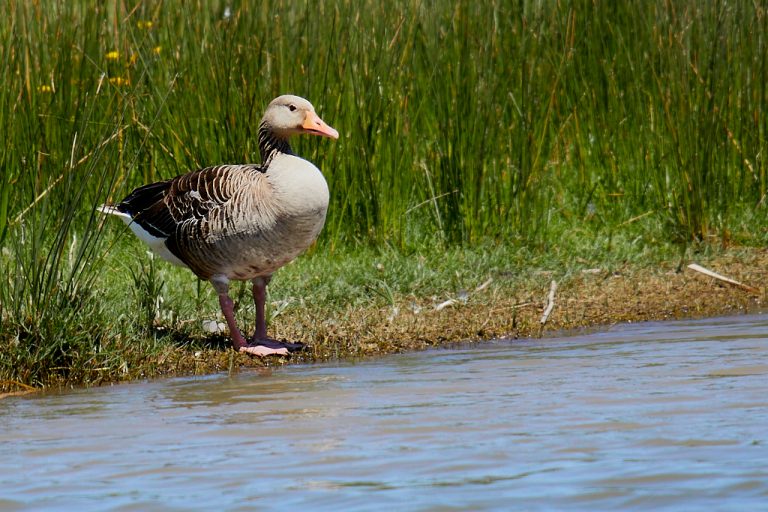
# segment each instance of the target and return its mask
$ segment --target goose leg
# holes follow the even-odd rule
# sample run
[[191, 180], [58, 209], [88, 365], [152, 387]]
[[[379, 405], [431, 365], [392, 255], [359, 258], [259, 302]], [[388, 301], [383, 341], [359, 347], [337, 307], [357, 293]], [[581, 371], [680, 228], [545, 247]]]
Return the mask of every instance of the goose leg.
[[272, 276], [267, 276], [265, 277], [257, 277], [252, 280], [252, 292], [256, 310], [256, 322], [255, 331], [252, 340], [255, 341], [267, 340], [266, 317], [265, 313], [266, 293], [266, 288]]
[[221, 309], [228, 326], [234, 349], [238, 351], [247, 353], [258, 356], [277, 355], [288, 355], [288, 349], [284, 347], [270, 347], [262, 345], [253, 345], [248, 343], [243, 336], [237, 326], [234, 316], [234, 303], [228, 294], [228, 280], [222, 277], [216, 278], [210, 279], [218, 295]]
[[252, 291], [256, 309], [256, 325], [254, 334], [251, 341], [252, 345], [278, 350], [283, 349], [292, 352], [301, 350], [306, 346], [299, 342], [295, 343], [278, 341], [267, 336], [265, 308], [266, 298], [266, 288], [272, 276], [269, 276], [252, 278], [253, 287]]

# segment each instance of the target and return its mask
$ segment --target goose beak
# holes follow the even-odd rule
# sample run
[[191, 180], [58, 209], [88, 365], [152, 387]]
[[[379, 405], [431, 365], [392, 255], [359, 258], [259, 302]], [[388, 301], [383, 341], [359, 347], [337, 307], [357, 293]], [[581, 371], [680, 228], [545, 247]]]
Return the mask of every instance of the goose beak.
[[302, 126], [306, 133], [308, 133], [328, 137], [334, 139], [338, 139], [339, 135], [338, 131], [328, 125], [314, 112], [308, 111]]

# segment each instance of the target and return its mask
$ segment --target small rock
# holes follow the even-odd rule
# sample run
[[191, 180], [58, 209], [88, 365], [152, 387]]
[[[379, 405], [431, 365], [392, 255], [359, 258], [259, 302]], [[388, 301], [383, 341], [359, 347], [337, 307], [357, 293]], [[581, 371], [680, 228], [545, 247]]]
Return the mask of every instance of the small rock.
[[203, 330], [207, 333], [214, 334], [219, 334], [225, 332], [226, 327], [224, 323], [216, 320], [202, 320], [202, 326]]

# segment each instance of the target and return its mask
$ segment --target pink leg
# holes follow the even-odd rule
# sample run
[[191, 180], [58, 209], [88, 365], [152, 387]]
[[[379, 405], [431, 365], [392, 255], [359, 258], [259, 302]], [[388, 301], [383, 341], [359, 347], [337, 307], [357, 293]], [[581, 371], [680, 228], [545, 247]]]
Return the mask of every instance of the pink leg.
[[253, 286], [252, 290], [256, 311], [256, 322], [255, 331], [253, 337], [253, 341], [264, 340], [268, 339], [267, 334], [265, 310], [266, 294], [266, 287], [270, 280], [271, 276], [265, 277], [257, 277], [252, 280]]
[[269, 337], [267, 331], [265, 310], [266, 294], [266, 288], [271, 279], [271, 276], [252, 278], [253, 287], [252, 289], [256, 310], [256, 324], [254, 334], [251, 340], [252, 345], [267, 347], [277, 350], [285, 349], [291, 352], [299, 351], [305, 348], [305, 344], [298, 342], [294, 343], [285, 341], [279, 341]]
[[272, 348], [260, 345], [252, 346], [246, 341], [237, 326], [234, 316], [234, 303], [228, 294], [228, 281], [224, 279], [221, 278], [211, 281], [219, 296], [220, 307], [227, 323], [232, 338], [233, 348], [237, 351], [259, 356], [276, 355], [288, 355], [288, 348]]
[[231, 298], [226, 294], [219, 294], [219, 301], [222, 312], [225, 318], [232, 338], [233, 346], [236, 350], [246, 347], [248, 345], [237, 326], [234, 316], [234, 304]]

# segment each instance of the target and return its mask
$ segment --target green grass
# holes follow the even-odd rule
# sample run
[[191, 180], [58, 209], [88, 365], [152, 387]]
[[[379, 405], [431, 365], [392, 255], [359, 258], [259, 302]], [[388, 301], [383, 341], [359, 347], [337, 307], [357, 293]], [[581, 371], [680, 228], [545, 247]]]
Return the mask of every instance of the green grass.
[[[0, 380], [35, 384], [95, 381], [88, 368], [108, 368], [107, 374], [168, 345], [151, 328], [158, 311], [158, 297], [178, 302], [176, 322], [213, 312], [211, 291], [153, 261], [114, 222], [105, 224], [94, 213], [95, 205], [120, 198], [136, 186], [215, 163], [257, 161], [256, 127], [266, 104], [278, 94], [290, 92], [306, 96], [342, 135], [338, 142], [302, 139], [295, 149], [323, 169], [333, 192], [327, 225], [314, 254], [276, 276], [287, 298], [311, 295], [312, 304], [384, 301], [389, 294], [440, 294], [464, 285], [461, 275], [506, 265], [514, 272], [544, 258], [551, 265], [677, 257], [691, 245], [765, 245], [768, 126], [768, 6], [755, 2], [432, 1], [370, 2], [133, 2], [114, 0], [95, 8], [88, 2], [12, 2], [0, 22], [0, 123], [4, 133], [0, 145]], [[400, 277], [388, 280], [368, 264], [386, 254], [385, 268], [401, 268]], [[409, 262], [420, 256], [432, 262], [427, 271]]]

